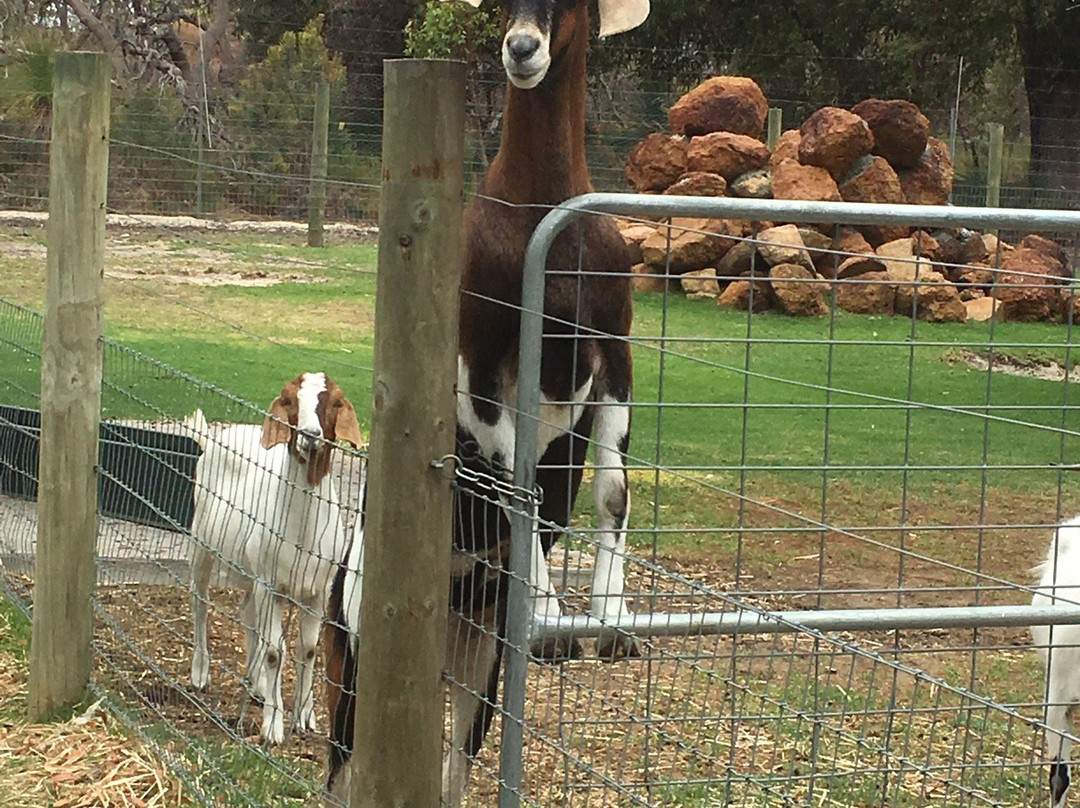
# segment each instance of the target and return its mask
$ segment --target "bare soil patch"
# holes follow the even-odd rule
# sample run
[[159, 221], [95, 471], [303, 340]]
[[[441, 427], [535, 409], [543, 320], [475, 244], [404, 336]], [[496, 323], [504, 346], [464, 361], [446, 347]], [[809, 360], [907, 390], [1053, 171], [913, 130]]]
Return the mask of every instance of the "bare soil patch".
[[[1080, 382], [1080, 367], [1075, 366], [1067, 373], [1063, 364], [1050, 359], [1037, 357], [1019, 357], [1008, 354], [1000, 354], [994, 353], [992, 361], [992, 371], [1020, 377], [1057, 381], [1064, 381], [1067, 374], [1069, 382]], [[963, 349], [960, 353], [961, 360], [970, 367], [977, 370], [984, 371], [991, 367], [991, 358], [984, 352], [975, 352]]]
[[[131, 238], [128, 234], [110, 231], [106, 253], [105, 278], [124, 281], [152, 281], [169, 285], [265, 287], [283, 283], [322, 283], [327, 279], [304, 271], [304, 267], [320, 267], [318, 263], [263, 255], [256, 261], [217, 250], [188, 245], [177, 250], [177, 240]], [[46, 246], [29, 239], [17, 240], [0, 240], [0, 261], [7, 257], [37, 262], [43, 265], [46, 259]]]

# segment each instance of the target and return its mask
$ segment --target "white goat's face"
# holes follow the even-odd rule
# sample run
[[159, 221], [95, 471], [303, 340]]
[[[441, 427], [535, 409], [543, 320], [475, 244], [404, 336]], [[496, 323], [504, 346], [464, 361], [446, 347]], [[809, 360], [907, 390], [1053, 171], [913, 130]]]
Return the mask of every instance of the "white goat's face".
[[320, 409], [325, 410], [322, 400], [327, 390], [327, 379], [324, 373], [303, 373], [299, 378], [300, 383], [296, 392], [296, 438], [294, 452], [299, 462], [305, 462], [313, 456], [321, 441], [326, 437], [321, 418]]
[[357, 447], [361, 441], [355, 410], [338, 386], [323, 373], [304, 373], [284, 385], [280, 394], [274, 401], [264, 422], [262, 444], [265, 449], [280, 443], [287, 443], [295, 459], [302, 464], [319, 462], [319, 477], [324, 471], [320, 468], [328, 464], [330, 446], [337, 440], [344, 440]]

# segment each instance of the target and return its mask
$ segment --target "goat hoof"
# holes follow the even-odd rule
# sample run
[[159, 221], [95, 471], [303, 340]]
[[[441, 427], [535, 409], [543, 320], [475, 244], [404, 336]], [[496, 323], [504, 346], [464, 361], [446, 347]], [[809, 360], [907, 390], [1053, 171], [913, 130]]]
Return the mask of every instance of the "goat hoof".
[[253, 682], [245, 676], [241, 681], [241, 683], [251, 704], [257, 707], [262, 707], [264, 704], [264, 699], [261, 693], [257, 691]]
[[547, 638], [541, 640], [537, 640], [530, 643], [530, 654], [535, 661], [547, 664], [557, 664], [583, 657], [583, 648], [575, 638], [565, 639]]
[[597, 655], [600, 660], [606, 662], [612, 662], [622, 659], [642, 656], [640, 645], [635, 637], [620, 632], [603, 635], [597, 640]]
[[270, 747], [280, 745], [285, 741], [284, 727], [282, 722], [276, 722], [271, 726], [264, 725], [260, 733], [260, 739], [264, 747]]
[[309, 733], [313, 734], [317, 732], [316, 722], [313, 710], [306, 715], [294, 718], [292, 722], [291, 730], [294, 735], [304, 735]]
[[1070, 784], [1070, 778], [1068, 770], [1068, 764], [1059, 760], [1055, 760], [1050, 767], [1050, 773], [1049, 780], [1052, 797], [1052, 805], [1056, 808], [1062, 808], [1065, 802], [1064, 798], [1067, 790]]

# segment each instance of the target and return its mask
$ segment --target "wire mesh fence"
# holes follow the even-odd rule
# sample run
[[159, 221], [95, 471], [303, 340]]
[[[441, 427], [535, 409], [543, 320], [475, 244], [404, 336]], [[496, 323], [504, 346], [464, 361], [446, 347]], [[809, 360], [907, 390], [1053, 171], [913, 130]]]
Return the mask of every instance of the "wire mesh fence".
[[[198, 458], [216, 446], [218, 462], [236, 469], [259, 445], [264, 409], [119, 344], [110, 341], [105, 347], [99, 482], [98, 588], [94, 603], [96, 670], [92, 686], [180, 776], [203, 805], [303, 804], [319, 791], [316, 725], [325, 733], [325, 711], [320, 700], [308, 704], [323, 720], [308, 717], [287, 748], [295, 754], [269, 754], [259, 745], [260, 717], [250, 710], [252, 695], [273, 687], [245, 679], [245, 654], [256, 655], [254, 627], [241, 602], [253, 574], [259, 586], [283, 589], [297, 601], [284, 625], [287, 663], [305, 615], [315, 615], [316, 634], [323, 602], [304, 593], [319, 590], [318, 584], [299, 585], [316, 570], [326, 575], [341, 551], [330, 539], [327, 559], [314, 550], [288, 562], [279, 547], [289, 548], [289, 525], [276, 522], [270, 489], [280, 484], [278, 496], [293, 512], [307, 493], [303, 485], [285, 485], [274, 470], [251, 464], [260, 480], [256, 497], [232, 503], [233, 488], [207, 489], [215, 475], [205, 462], [197, 474]], [[0, 509], [0, 552], [4, 589], [24, 604], [32, 602], [38, 426], [35, 422], [41, 319], [35, 312], [4, 301], [2, 342], [5, 352], [4, 403], [0, 423], [3, 505]], [[336, 447], [322, 496], [314, 495], [312, 527], [336, 535], [340, 544], [355, 520], [364, 456], [351, 448]], [[195, 542], [217, 553], [211, 586], [197, 602], [209, 607], [209, 661], [197, 688], [192, 686], [193, 642], [190, 560]], [[265, 528], [263, 550], [290, 572], [285, 583], [260, 576], [222, 533], [231, 524], [242, 549], [254, 545], [236, 535]], [[224, 423], [238, 423], [239, 449], [221, 443]], [[274, 687], [294, 689], [296, 673], [283, 663]], [[191, 534], [198, 502], [212, 527]], [[204, 410], [213, 423], [184, 421], [197, 408]], [[286, 589], [291, 580], [299, 592]]]
[[[669, 616], [1027, 604], [1054, 524], [1076, 510], [1074, 356], [1076, 239], [1053, 214], [1030, 226], [1055, 242], [1062, 274], [1048, 275], [1014, 264], [1025, 231], [1009, 223], [987, 238], [984, 223], [959, 210], [946, 228], [913, 219], [908, 255], [879, 255], [850, 275], [866, 254], [842, 246], [846, 221], [802, 229], [778, 262], [770, 226], [791, 216], [777, 208], [735, 228], [704, 217], [673, 230], [639, 216], [663, 245], [646, 276], [660, 289], [635, 298], [633, 436], [627, 453], [631, 501], [625, 587], [633, 613], [667, 629], [637, 628], [642, 657], [603, 663], [578, 622], [585, 658], [553, 666], [529, 664], [526, 683], [520, 795], [527, 804], [693, 805], [1028, 805], [1045, 798], [1042, 673], [1025, 629], [1016, 625], [843, 631], [807, 628], [787, 617], [784, 632], [717, 634]], [[262, 711], [246, 704], [243, 593], [211, 588], [211, 686], [200, 693], [190, 683], [193, 630], [188, 585], [188, 535], [196, 487], [179, 492], [196, 456], [181, 420], [200, 407], [212, 424], [262, 422], [263, 408], [221, 388], [111, 341], [105, 346], [102, 446], [116, 445], [117, 467], [102, 466], [95, 685], [207, 804], [301, 804], [317, 798], [326, 772], [325, 659], [316, 663], [314, 733], [294, 733], [270, 751], [258, 743]], [[0, 548], [6, 589], [25, 601], [32, 597], [33, 467], [40, 319], [31, 309], [2, 302], [2, 367]], [[598, 541], [589, 496], [582, 495], [569, 535], [552, 550], [551, 577], [566, 613], [581, 621], [589, 611]], [[274, 368], [308, 368], [316, 357], [356, 403], [368, 400], [364, 364], [348, 357], [336, 366], [245, 323], [242, 338], [266, 346]], [[680, 229], [722, 246], [711, 287], [685, 295], [676, 260]], [[175, 313], [238, 325], [229, 305], [174, 295], [144, 279], [149, 321], [171, 322]], [[362, 456], [337, 448], [334, 472], [345, 535], [351, 537], [359, 505]], [[989, 299], [991, 307], [1048, 313], [1039, 321], [934, 322], [955, 305]], [[474, 768], [466, 801], [487, 804], [503, 782], [497, 742], [488, 742]], [[943, 253], [944, 232], [977, 231], [984, 251], [970, 262]], [[480, 496], [488, 520], [501, 521], [515, 500], [489, 493]], [[478, 481], [492, 491], [505, 482], [506, 470], [485, 468]], [[253, 263], [266, 259], [261, 249], [244, 240], [230, 248]], [[321, 269], [352, 278], [360, 273], [331, 256]], [[296, 686], [288, 654], [282, 679], [286, 698]], [[494, 625], [467, 613], [471, 632], [491, 632]], [[299, 618], [286, 624], [291, 652]], [[503, 716], [493, 700], [496, 739]], [[773, 272], [787, 262], [805, 273]], [[871, 308], [848, 311], [849, 297]]]
[[[602, 653], [533, 673], [524, 690], [524, 713], [502, 715], [525, 726], [525, 765], [519, 797], [528, 804], [643, 804], [1023, 805], [1042, 799], [1043, 677], [1026, 630], [987, 608], [968, 624], [917, 624], [913, 608], [1027, 604], [1054, 525], [1074, 510], [1076, 493], [1068, 468], [1076, 437], [1071, 391], [1076, 220], [1056, 214], [1004, 217], [968, 210], [866, 214], [870, 209], [695, 199], [673, 202], [600, 195], [569, 206], [590, 215], [626, 214], [655, 228], [667, 249], [651, 260], [663, 290], [636, 299], [634, 433], [627, 456], [632, 502], [626, 553], [626, 590], [637, 616], [616, 619], [615, 627], [640, 636], [642, 657], [604, 665]], [[581, 505], [565, 547], [553, 563], [569, 618], [534, 617], [533, 639], [597, 636], [594, 569], [608, 551], [601, 526]], [[857, 227], [880, 244], [882, 226], [907, 225], [895, 238], [910, 248], [905, 258], [852, 269], [866, 256], [839, 246], [842, 226]], [[695, 277], [686, 297], [671, 286], [687, 231], [719, 247], [704, 277], [717, 279], [711, 295]], [[990, 256], [958, 265], [931, 248], [932, 232], [995, 227]], [[1028, 230], [1054, 236], [1060, 271], [1048, 274], [1016, 265]], [[966, 311], [961, 293], [1002, 309], [981, 323], [942, 314], [942, 294]], [[847, 629], [835, 622], [822, 632], [808, 626], [833, 609], [866, 609], [882, 619]], [[783, 611], [795, 635], [758, 636], [742, 616]], [[887, 307], [852, 315], [844, 288], [890, 298]], [[947, 274], [977, 265], [989, 270], [980, 288], [947, 280]], [[544, 246], [558, 229], [575, 215], [563, 209], [545, 230]], [[581, 327], [569, 339], [616, 339]], [[589, 446], [599, 459], [617, 450], [594, 439]], [[1049, 306], [1045, 319], [1028, 307], [1035, 297]], [[744, 236], [732, 238], [732, 219], [746, 219]], [[644, 217], [681, 214], [670, 227]], [[543, 247], [536, 248], [532, 270], [544, 267]], [[590, 321], [580, 310], [560, 326]], [[587, 265], [564, 267], [578, 278]]]

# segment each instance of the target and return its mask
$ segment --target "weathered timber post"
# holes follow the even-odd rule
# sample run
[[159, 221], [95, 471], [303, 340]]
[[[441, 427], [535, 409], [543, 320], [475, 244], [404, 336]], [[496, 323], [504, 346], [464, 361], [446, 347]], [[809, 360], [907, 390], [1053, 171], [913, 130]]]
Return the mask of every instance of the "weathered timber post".
[[[987, 184], [986, 207], [999, 207], [1003, 167], [1003, 150], [1004, 128], [1002, 124], [988, 123], [989, 144], [987, 174]], [[995, 227], [991, 232], [996, 236], [998, 231]]]
[[317, 85], [314, 113], [308, 207], [308, 229], [307, 244], [311, 247], [324, 247], [324, 225], [326, 201], [326, 183], [328, 168], [329, 96], [329, 83], [321, 80]]
[[103, 279], [109, 134], [110, 62], [104, 53], [58, 52], [54, 68], [45, 316], [43, 326], [37, 544], [29, 683], [29, 712], [35, 721], [78, 703], [85, 695], [92, 667], [92, 596], [96, 578], [94, 557], [97, 526], [97, 465], [101, 390], [104, 293]]
[[458, 298], [462, 256], [464, 113], [465, 64], [451, 61], [405, 59], [384, 61], [384, 115], [373, 390], [373, 414], [367, 500], [364, 575], [358, 657], [351, 804], [355, 808], [434, 808], [440, 799], [448, 583], [452, 528], [452, 491], [446, 468], [436, 468], [433, 462], [455, 451], [455, 393], [458, 329]]
[[770, 151], [774, 150], [782, 132], [782, 109], [773, 107], [768, 109], [767, 128], [767, 145]]

